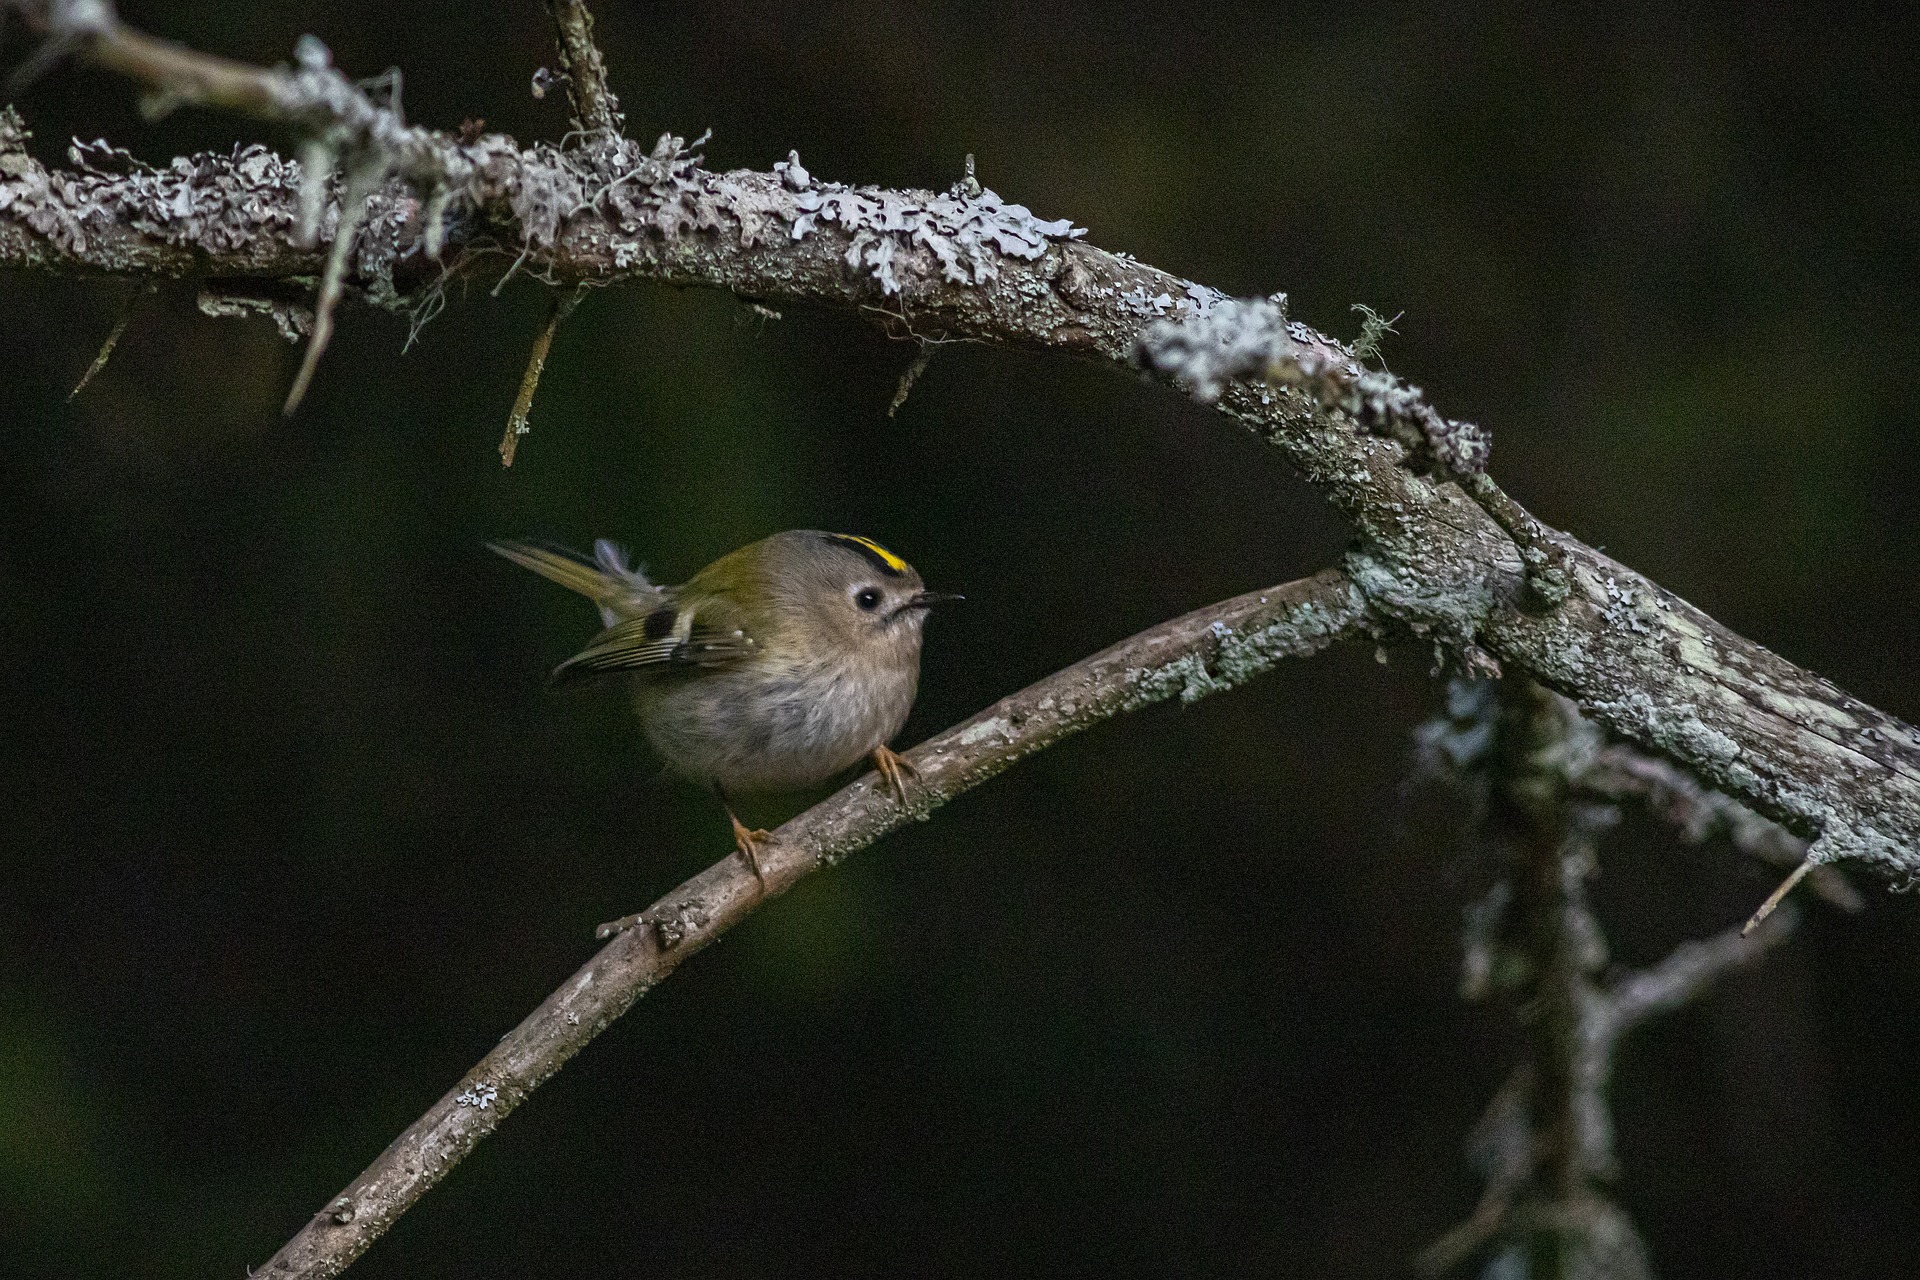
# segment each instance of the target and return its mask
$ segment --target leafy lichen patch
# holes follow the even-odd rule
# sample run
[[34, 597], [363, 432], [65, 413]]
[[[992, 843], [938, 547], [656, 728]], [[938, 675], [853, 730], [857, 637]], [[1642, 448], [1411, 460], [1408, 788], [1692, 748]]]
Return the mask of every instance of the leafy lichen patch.
[[944, 193], [848, 186], [812, 180], [794, 195], [791, 237], [803, 241], [823, 223], [835, 223], [852, 237], [844, 258], [848, 266], [874, 276], [887, 296], [902, 293], [906, 256], [917, 248], [931, 254], [944, 281], [975, 286], [997, 277], [1001, 255], [1030, 261], [1042, 257], [1049, 242], [1070, 240], [1086, 235], [1069, 220], [1041, 220], [1023, 205], [1006, 203], [995, 191], [983, 188], [973, 195], [958, 186]]

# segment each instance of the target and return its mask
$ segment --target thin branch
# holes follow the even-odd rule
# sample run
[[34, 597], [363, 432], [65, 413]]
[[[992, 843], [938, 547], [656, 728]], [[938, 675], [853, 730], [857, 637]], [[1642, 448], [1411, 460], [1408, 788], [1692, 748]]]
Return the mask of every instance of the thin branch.
[[178, 103], [221, 108], [262, 119], [284, 121], [355, 150], [374, 148], [390, 156], [399, 172], [434, 183], [472, 168], [457, 142], [428, 129], [408, 127], [391, 108], [374, 102], [367, 93], [330, 65], [324, 46], [309, 36], [302, 40], [298, 67], [265, 69], [204, 53], [145, 34], [123, 24], [106, 0], [54, 0], [49, 4], [16, 3], [7, 6], [23, 12], [30, 26], [45, 32], [57, 45], [157, 90]]
[[140, 296], [150, 290], [138, 289], [128, 295], [122, 305], [119, 314], [92, 362], [66, 398], [70, 401], [77, 397], [107, 365], [119, 341], [130, 323], [134, 307]]
[[1676, 1009], [1694, 999], [1721, 976], [1752, 963], [1792, 934], [1800, 917], [1790, 905], [1778, 911], [1759, 929], [1728, 929], [1709, 938], [1683, 943], [1659, 963], [1616, 980], [1607, 989], [1592, 1034], [1610, 1051], [1614, 1041], [1654, 1015]]
[[1818, 845], [1817, 841], [1809, 851], [1805, 860], [1792, 871], [1761, 904], [1741, 928], [1740, 937], [1746, 938], [1764, 925], [1782, 904], [1788, 895], [1821, 861], [1817, 853]]
[[529, 415], [533, 399], [557, 328], [571, 313], [584, 295], [585, 290], [583, 285], [566, 295], [555, 295], [547, 322], [535, 341], [499, 447], [503, 467], [512, 467], [520, 437], [530, 432]]
[[554, 25], [557, 45], [576, 128], [604, 135], [619, 135], [624, 123], [617, 99], [607, 85], [605, 64], [593, 37], [593, 18], [582, 0], [546, 0], [546, 6]]
[[386, 176], [386, 160], [369, 152], [348, 165], [342, 198], [340, 217], [322, 275], [311, 332], [303, 359], [283, 406], [283, 416], [291, 416], [299, 407], [333, 332], [333, 313], [343, 294], [346, 271], [360, 227], [367, 214], [370, 199]]
[[887, 417], [894, 418], [899, 409], [904, 406], [917, 382], [929, 366], [934, 346], [929, 343], [922, 343], [909, 364], [900, 376], [895, 393], [888, 406]]
[[1176, 696], [1186, 702], [1243, 683], [1286, 658], [1314, 654], [1337, 640], [1371, 633], [1373, 623], [1364, 601], [1344, 574], [1329, 569], [1313, 577], [1235, 598], [1154, 627], [1044, 679], [905, 754], [917, 778], [903, 807], [869, 774], [780, 827], [759, 853], [763, 883], [738, 853], [726, 857], [625, 922], [608, 944], [510, 1033], [255, 1274], [294, 1278], [336, 1276], [532, 1092], [649, 989], [775, 894], [934, 810], [1026, 757], [1102, 720]]

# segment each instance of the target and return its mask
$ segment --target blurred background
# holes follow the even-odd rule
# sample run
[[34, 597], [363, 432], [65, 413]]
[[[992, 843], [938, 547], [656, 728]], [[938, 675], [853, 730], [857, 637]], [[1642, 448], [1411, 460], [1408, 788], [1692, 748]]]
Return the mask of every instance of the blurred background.
[[[636, 909], [729, 849], [712, 804], [654, 776], [618, 691], [542, 687], [596, 624], [584, 604], [483, 552], [487, 537], [621, 538], [668, 581], [765, 532], [805, 525], [873, 535], [970, 603], [935, 619], [909, 742], [1160, 618], [1328, 564], [1346, 533], [1268, 448], [1177, 395], [1109, 369], [967, 345], [942, 349], [897, 418], [885, 409], [911, 353], [845, 314], [790, 308], [777, 323], [718, 293], [639, 288], [593, 294], [560, 333], [515, 467], [503, 473], [494, 449], [547, 300], [532, 281], [459, 297], [403, 357], [404, 320], [351, 307], [297, 418], [277, 412], [299, 356], [264, 323], [203, 319], [184, 284], [142, 302], [110, 368], [66, 402], [129, 291], [124, 283], [0, 275], [0, 1269], [12, 1275], [234, 1276], [259, 1263], [591, 951], [595, 923]], [[1920, 115], [1915, 115], [1914, 20], [1753, 5], [1721, 19], [1656, 4], [1543, 13], [1534, 6], [953, 5], [717, 3], [655, 7], [602, 2], [598, 30], [633, 135], [712, 130], [711, 164], [764, 168], [794, 147], [823, 178], [944, 188], [973, 151], [987, 186], [1151, 263], [1238, 294], [1290, 291], [1297, 317], [1351, 338], [1357, 302], [1403, 317], [1384, 355], [1447, 412], [1493, 429], [1495, 474], [1530, 507], [1885, 710], [1919, 719]], [[767, 906], [596, 1041], [356, 1265], [355, 1276], [1245, 1273], [1393, 1277], [1479, 1194], [1461, 1145], [1517, 1050], [1508, 1016], [1457, 1000], [1459, 913], [1481, 882], [1447, 805], [1404, 800], [1410, 729], [1440, 705], [1425, 653], [1346, 650], [1289, 666], [1240, 693], [1106, 724]], [[1913, 902], [1872, 885], [1859, 918], [1819, 909], [1783, 950], [1629, 1044], [1617, 1080], [1625, 1202], [1667, 1277], [1899, 1275], [1920, 1247], [1920, 931]], [[552, 56], [538, 4], [126, 3], [131, 22], [215, 53], [274, 63], [311, 31], [355, 74], [403, 67], [409, 117], [448, 128], [474, 115], [526, 142], [566, 130], [564, 96], [531, 99], [529, 76]], [[1605, 845], [1598, 901], [1623, 964], [1742, 919], [1779, 874], [1630, 819]], [[149, 159], [281, 134], [198, 112], [144, 124], [126, 83], [68, 65], [20, 101], [44, 159], [101, 134]]]

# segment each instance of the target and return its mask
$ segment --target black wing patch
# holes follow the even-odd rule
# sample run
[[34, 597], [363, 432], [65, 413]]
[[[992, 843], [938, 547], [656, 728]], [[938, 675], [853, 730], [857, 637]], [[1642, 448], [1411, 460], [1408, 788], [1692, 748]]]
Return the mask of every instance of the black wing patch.
[[642, 632], [647, 640], [659, 640], [668, 636], [673, 632], [677, 618], [676, 610], [669, 606], [664, 606], [645, 615], [642, 621]]

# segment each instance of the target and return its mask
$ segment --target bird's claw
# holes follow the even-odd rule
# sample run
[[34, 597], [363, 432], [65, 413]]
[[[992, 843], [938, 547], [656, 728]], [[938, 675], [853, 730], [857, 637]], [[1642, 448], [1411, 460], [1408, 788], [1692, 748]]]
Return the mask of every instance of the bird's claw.
[[873, 749], [872, 758], [876, 770], [881, 776], [899, 804], [903, 806], [908, 802], [906, 778], [911, 777], [917, 780], [919, 776], [918, 768], [883, 744]]
[[737, 849], [746, 860], [763, 890], [766, 886], [766, 876], [759, 857], [759, 845], [772, 839], [772, 833], [764, 829], [750, 829], [729, 811], [729, 817]]

